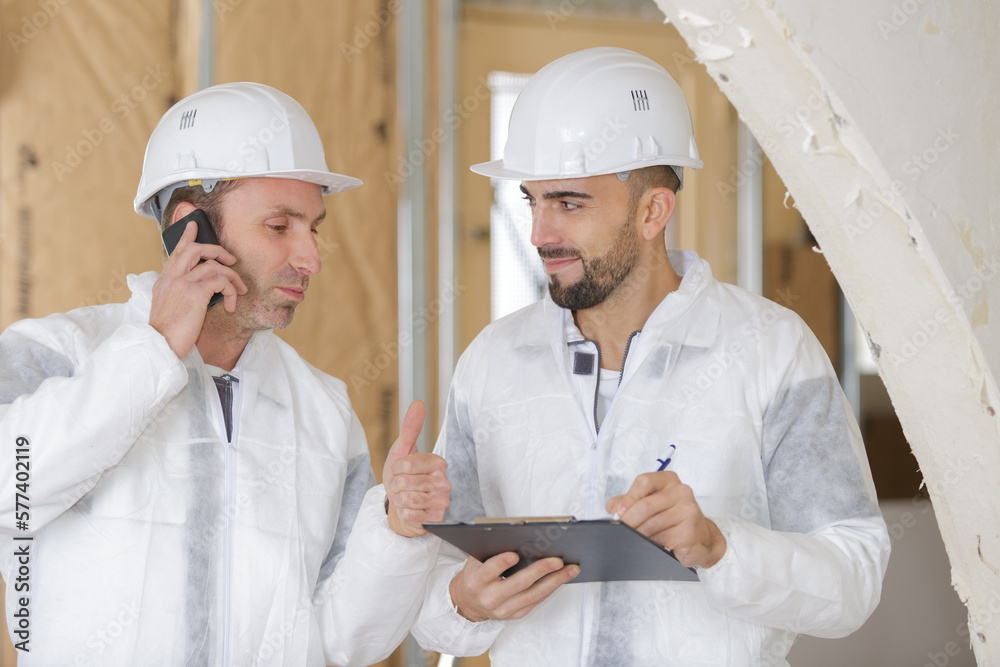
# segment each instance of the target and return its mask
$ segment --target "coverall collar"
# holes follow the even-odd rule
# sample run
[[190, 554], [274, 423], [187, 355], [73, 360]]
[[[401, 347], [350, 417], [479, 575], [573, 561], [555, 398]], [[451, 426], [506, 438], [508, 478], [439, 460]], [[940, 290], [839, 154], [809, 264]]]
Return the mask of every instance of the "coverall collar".
[[[690, 308], [701, 300], [702, 295], [713, 280], [710, 266], [696, 252], [688, 250], [668, 250], [668, 259], [682, 280], [678, 289], [671, 293], [660, 303], [647, 320], [644, 330], [655, 332], [654, 337], [660, 344], [687, 345], [709, 347], [715, 339], [720, 322], [718, 312], [709, 317], [689, 318], [684, 317]], [[544, 327], [530, 328], [530, 320], [526, 320], [522, 338], [526, 346], [551, 346], [556, 357], [563, 358], [563, 348], [570, 342], [583, 340], [583, 336], [573, 321], [572, 312], [556, 305], [547, 293], [543, 305]]]

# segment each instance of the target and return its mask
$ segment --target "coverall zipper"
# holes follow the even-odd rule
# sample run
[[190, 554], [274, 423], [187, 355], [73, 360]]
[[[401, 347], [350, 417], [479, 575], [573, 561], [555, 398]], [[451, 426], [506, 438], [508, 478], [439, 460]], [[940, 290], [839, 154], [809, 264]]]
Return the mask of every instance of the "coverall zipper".
[[[597, 417], [598, 399], [598, 394], [595, 390], [592, 417], [595, 430], [588, 458], [588, 474], [587, 495], [585, 511], [586, 518], [590, 518], [594, 494], [594, 487], [596, 476], [596, 460], [597, 440], [600, 428]], [[580, 618], [580, 634], [581, 640], [580, 651], [581, 659], [585, 654], [585, 649], [589, 642], [590, 615], [589, 611], [590, 585], [585, 584], [583, 589], [582, 612]], [[568, 342], [568, 346], [592, 344], [597, 352], [597, 366], [595, 370], [599, 385], [599, 381], [601, 362], [601, 350], [595, 341], [587, 339]], [[587, 412], [583, 409], [582, 413], [585, 417]]]
[[[234, 443], [238, 442], [239, 420], [241, 409], [243, 392], [233, 389], [231, 394], [233, 398], [230, 413], [231, 437], [229, 437], [224, 412], [222, 416], [223, 431], [228, 434], [224, 452], [224, 539], [222, 595], [223, 599], [222, 655], [221, 666], [230, 667], [232, 663], [232, 619], [231, 615], [232, 603], [233, 512], [235, 505], [237, 452]], [[227, 374], [222, 377], [231, 388], [239, 379]]]
[[641, 330], [635, 330], [630, 334], [623, 357], [622, 365], [620, 371], [618, 386], [619, 388], [624, 377], [624, 372], [630, 349], [633, 342], [636, 336], [641, 333]]
[[[595, 428], [595, 439], [591, 447], [588, 468], [588, 486], [586, 510], [586, 516], [590, 519], [594, 514], [595, 489], [598, 460], [598, 443], [600, 431], [600, 425], [598, 419], [598, 404], [600, 392], [601, 352], [600, 346], [595, 341], [588, 339], [580, 341], [574, 341], [569, 344], [592, 343], [597, 351], [597, 367], [595, 373], [593, 416]], [[584, 588], [583, 612], [581, 616], [581, 636], [580, 655], [582, 661], [587, 655], [587, 650], [590, 644], [591, 626], [591, 614], [589, 600], [590, 596], [589, 591], [590, 587]], [[624, 354], [618, 384], [619, 388], [623, 379], [625, 367], [632, 342], [642, 330], [636, 330], [630, 334]]]

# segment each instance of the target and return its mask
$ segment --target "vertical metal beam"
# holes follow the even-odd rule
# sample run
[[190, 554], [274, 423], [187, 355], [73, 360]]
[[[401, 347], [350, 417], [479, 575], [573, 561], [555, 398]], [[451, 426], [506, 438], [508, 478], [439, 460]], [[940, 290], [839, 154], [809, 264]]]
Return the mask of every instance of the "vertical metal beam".
[[438, 149], [438, 298], [440, 305], [440, 314], [438, 324], [438, 407], [439, 423], [443, 425], [453, 368], [457, 354], [457, 295], [458, 259], [455, 215], [459, 180], [456, 175], [456, 134], [452, 124], [443, 122], [443, 114], [454, 106], [456, 95], [457, 31], [460, 0], [439, 0], [439, 116], [444, 137]]
[[215, 85], [216, 75], [216, 57], [215, 4], [214, 0], [202, 0], [202, 20], [201, 45], [199, 57], [198, 86], [199, 90]]
[[759, 295], [763, 292], [762, 242], [763, 236], [762, 205], [762, 153], [759, 145], [745, 124], [739, 120], [737, 140], [737, 169], [741, 176], [737, 185], [737, 207], [738, 253], [737, 268], [738, 284], [745, 289]]
[[[427, 388], [426, 373], [426, 338], [424, 325], [416, 326], [425, 303], [424, 261], [425, 257], [425, 165], [429, 155], [423, 152], [425, 93], [425, 0], [406, 0], [402, 4], [397, 20], [397, 112], [402, 156], [411, 174], [399, 183], [397, 220], [399, 387], [399, 423], [412, 400], [425, 397]], [[411, 635], [404, 645], [405, 665], [424, 665], [424, 654]], [[427, 430], [425, 426], [418, 439], [417, 445], [420, 451], [427, 451]]]
[[[424, 76], [425, 56], [425, 0], [408, 0], [402, 4], [397, 23], [397, 112], [401, 134], [400, 143], [404, 162], [409, 166], [410, 176], [401, 181], [398, 197], [398, 302], [400, 419], [412, 400], [424, 397], [426, 392], [426, 345], [425, 326], [415, 326], [425, 303], [424, 259], [425, 253], [425, 224], [424, 213], [425, 163], [428, 156], [423, 152], [425, 85]], [[426, 428], [417, 440], [420, 451], [426, 451]]]
[[[451, 124], [442, 122], [441, 128], [445, 135], [438, 152], [438, 277], [440, 308], [438, 332], [438, 407], [439, 424], [444, 424], [451, 379], [457, 355], [457, 329], [458, 259], [455, 212], [458, 199], [459, 179], [456, 172], [457, 134]], [[461, 0], [439, 0], [439, 112], [442, 121], [446, 111], [454, 107], [456, 96], [457, 34], [459, 13]], [[436, 667], [459, 667], [463, 659], [441, 654]]]

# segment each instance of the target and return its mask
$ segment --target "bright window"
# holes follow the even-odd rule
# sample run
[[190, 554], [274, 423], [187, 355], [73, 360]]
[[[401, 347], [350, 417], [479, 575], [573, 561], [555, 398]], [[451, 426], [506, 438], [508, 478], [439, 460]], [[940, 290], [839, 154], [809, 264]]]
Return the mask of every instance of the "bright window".
[[[490, 239], [491, 247], [491, 318], [495, 320], [543, 298], [547, 288], [547, 280], [536, 250], [530, 243], [531, 221], [530, 211], [520, 192], [520, 181], [493, 179], [494, 191], [494, 204], [491, 210]], [[491, 93], [491, 159], [502, 159], [512, 107], [520, 91], [531, 75], [505, 72], [491, 72], [487, 80]]]

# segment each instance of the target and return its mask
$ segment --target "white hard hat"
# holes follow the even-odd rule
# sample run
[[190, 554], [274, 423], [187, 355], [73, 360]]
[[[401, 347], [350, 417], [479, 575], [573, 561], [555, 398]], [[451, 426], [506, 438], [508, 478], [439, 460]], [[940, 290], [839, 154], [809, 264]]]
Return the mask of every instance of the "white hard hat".
[[139, 214], [159, 221], [170, 194], [177, 187], [202, 183], [209, 191], [217, 180], [250, 177], [267, 177], [299, 179], [322, 186], [324, 196], [362, 186], [362, 180], [328, 171], [319, 132], [303, 107], [291, 97], [269, 86], [257, 83], [241, 82], [216, 85], [197, 92], [183, 99], [166, 112], [151, 134], [147, 147], [134, 207]]
[[694, 138], [690, 114], [682, 90], [663, 67], [646, 57], [626, 49], [597, 46], [556, 59], [538, 71], [525, 85], [512, 109], [507, 140], [502, 159], [473, 165], [470, 169], [479, 174], [503, 179], [538, 180], [574, 178], [622, 172], [655, 165], [671, 165], [680, 176], [681, 167], [702, 168], [702, 164]]

